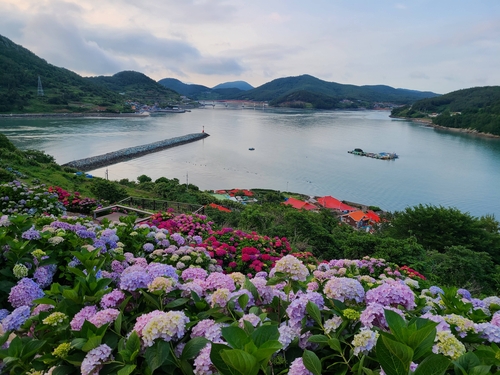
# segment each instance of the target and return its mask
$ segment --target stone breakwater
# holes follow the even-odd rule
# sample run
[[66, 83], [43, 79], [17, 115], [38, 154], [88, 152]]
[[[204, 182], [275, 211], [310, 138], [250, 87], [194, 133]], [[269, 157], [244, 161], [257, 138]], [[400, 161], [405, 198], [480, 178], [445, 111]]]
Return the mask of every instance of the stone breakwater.
[[207, 137], [210, 135], [206, 133], [195, 133], [163, 140], [144, 145], [131, 147], [108, 153], [83, 159], [75, 160], [62, 165], [75, 168], [82, 171], [87, 171], [103, 167], [121, 162], [176, 146], [193, 142]]

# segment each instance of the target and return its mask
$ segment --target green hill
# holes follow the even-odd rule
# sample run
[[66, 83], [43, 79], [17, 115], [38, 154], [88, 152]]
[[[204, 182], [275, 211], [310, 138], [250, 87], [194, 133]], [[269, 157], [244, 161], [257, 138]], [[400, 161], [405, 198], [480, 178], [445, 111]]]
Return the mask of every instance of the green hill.
[[[74, 112], [93, 111], [98, 105], [112, 111], [123, 111], [123, 97], [101, 85], [97, 85], [73, 72], [66, 69], [57, 67], [48, 63], [23, 47], [14, 43], [6, 37], [0, 36], [0, 113]], [[38, 94], [38, 77], [40, 77], [43, 90], [43, 96]]]
[[432, 118], [432, 122], [437, 125], [451, 128], [472, 129], [479, 132], [500, 135], [500, 86], [487, 86], [458, 90], [439, 97], [420, 100], [416, 102], [412, 105], [394, 109], [390, 115], [396, 117], [417, 118]]
[[376, 86], [362, 86], [348, 85], [324, 81], [309, 75], [302, 75], [295, 77], [290, 77], [277, 79], [251, 90], [240, 94], [235, 98], [270, 102], [270, 105], [277, 105], [319, 108], [325, 109], [336, 108], [343, 108], [370, 107], [377, 102], [388, 102], [398, 104], [410, 103], [423, 98], [439, 96], [434, 93], [392, 88], [392, 87], [380, 85]]
[[121, 95], [128, 100], [144, 103], [158, 103], [162, 106], [171, 103], [178, 102], [180, 98], [178, 93], [160, 84], [142, 73], [131, 71], [123, 71], [111, 76], [102, 76], [85, 78], [94, 83], [105, 87]]

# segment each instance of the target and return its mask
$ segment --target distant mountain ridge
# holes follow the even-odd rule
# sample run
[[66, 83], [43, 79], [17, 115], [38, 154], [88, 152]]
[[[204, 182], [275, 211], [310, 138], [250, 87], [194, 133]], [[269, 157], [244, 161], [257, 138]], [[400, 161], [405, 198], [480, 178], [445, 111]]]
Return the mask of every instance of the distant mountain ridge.
[[231, 91], [225, 90], [221, 91], [221, 87], [237, 86], [235, 83], [219, 84], [212, 89], [201, 85], [185, 84], [178, 80], [171, 78], [162, 79], [158, 82], [179, 93], [197, 100], [204, 99], [214, 99], [266, 101], [273, 106], [281, 106], [305, 108], [318, 108], [322, 109], [372, 107], [376, 102], [385, 102], [397, 104], [406, 104], [414, 102], [420, 99], [440, 96], [435, 93], [403, 89], [382, 85], [374, 85], [358, 86], [324, 81], [310, 75], [303, 75], [294, 77], [279, 78], [255, 88], [249, 89], [244, 91], [240, 88], [232, 87]]
[[233, 89], [235, 88], [244, 91], [250, 90], [254, 88], [254, 87], [244, 81], [235, 81], [231, 82], [227, 82], [219, 84], [213, 87], [212, 89]]
[[[378, 103], [408, 104], [424, 98], [437, 97], [435, 93], [393, 88], [385, 85], [365, 86], [347, 85], [324, 81], [310, 75], [280, 78], [255, 88], [243, 81], [226, 82], [211, 88], [201, 85], [189, 85], [172, 78], [166, 78], [156, 82], [142, 73], [129, 71], [120, 72], [110, 77], [102, 76], [85, 78], [64, 68], [55, 67], [23, 47], [0, 35], [0, 112], [8, 113], [65, 112], [81, 112], [96, 111], [125, 112], [133, 110], [125, 102], [137, 101], [146, 104], [158, 103], [162, 105], [179, 102], [180, 94], [196, 100], [243, 100], [266, 101], [269, 105], [302, 108], [332, 109], [337, 108], [379, 108]], [[38, 76], [42, 85], [37, 90]]]

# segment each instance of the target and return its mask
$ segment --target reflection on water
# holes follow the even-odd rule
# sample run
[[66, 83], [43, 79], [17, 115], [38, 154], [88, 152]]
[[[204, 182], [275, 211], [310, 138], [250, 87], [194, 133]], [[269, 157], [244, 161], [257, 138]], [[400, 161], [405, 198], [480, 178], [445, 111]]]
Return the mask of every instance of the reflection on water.
[[[201, 141], [177, 147], [108, 167], [109, 178], [117, 180], [125, 178], [133, 180], [144, 173], [154, 179], [164, 176], [197, 185], [202, 189], [241, 188], [253, 188], [257, 187], [301, 192], [312, 195], [331, 195], [340, 199], [374, 205], [393, 211], [421, 203], [456, 207], [477, 216], [492, 213], [500, 218], [500, 140], [429, 128], [417, 123], [390, 119], [386, 111], [315, 111], [228, 109], [209, 108], [182, 114], [170, 114], [142, 119], [38, 119], [34, 120], [14, 119], [0, 120], [0, 131], [22, 149], [41, 149], [54, 156], [59, 164], [120, 149], [205, 130], [211, 136]], [[370, 152], [396, 152], [401, 158], [391, 161], [376, 160], [346, 153], [355, 147]], [[103, 178], [106, 167], [90, 172]]]

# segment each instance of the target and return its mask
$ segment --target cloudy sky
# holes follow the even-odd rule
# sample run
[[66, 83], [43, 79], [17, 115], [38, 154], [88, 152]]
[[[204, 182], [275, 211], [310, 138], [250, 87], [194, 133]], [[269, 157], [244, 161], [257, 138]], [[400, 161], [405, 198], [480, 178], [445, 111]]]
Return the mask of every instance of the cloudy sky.
[[277, 78], [309, 74], [327, 81], [359, 85], [385, 84], [395, 87], [442, 93], [475, 86], [500, 85], [500, 0], [417, 0], [407, 1], [363, 0], [140, 0], [0, 0], [1, 17], [0, 34], [27, 48], [53, 65], [66, 68], [84, 76], [111, 75], [124, 70], [139, 71], [154, 79], [176, 78], [184, 82], [201, 84], [211, 87], [223, 82], [243, 80], [256, 87]]

